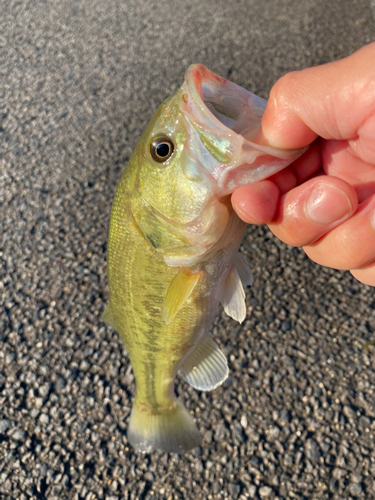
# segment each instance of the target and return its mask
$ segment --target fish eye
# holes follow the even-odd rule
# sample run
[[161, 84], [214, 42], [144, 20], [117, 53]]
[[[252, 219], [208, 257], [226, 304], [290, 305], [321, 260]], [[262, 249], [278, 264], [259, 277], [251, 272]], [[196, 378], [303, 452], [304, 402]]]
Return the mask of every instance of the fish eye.
[[171, 139], [167, 136], [162, 136], [154, 139], [151, 144], [150, 148], [150, 152], [153, 159], [159, 163], [163, 163], [167, 161], [170, 157], [174, 150], [174, 145]]

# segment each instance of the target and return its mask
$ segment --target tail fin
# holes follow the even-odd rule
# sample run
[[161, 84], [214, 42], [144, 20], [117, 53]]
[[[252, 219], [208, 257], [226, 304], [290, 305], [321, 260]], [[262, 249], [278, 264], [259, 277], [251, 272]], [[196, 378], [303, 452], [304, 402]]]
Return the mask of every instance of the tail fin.
[[154, 412], [148, 406], [144, 406], [140, 403], [136, 399], [131, 413], [131, 417], [128, 432], [128, 442], [139, 452], [147, 453], [157, 449], [167, 452], [181, 453], [189, 450], [199, 445], [200, 441], [199, 433], [193, 420], [183, 405], [176, 401], [171, 402], [169, 409], [158, 413]]

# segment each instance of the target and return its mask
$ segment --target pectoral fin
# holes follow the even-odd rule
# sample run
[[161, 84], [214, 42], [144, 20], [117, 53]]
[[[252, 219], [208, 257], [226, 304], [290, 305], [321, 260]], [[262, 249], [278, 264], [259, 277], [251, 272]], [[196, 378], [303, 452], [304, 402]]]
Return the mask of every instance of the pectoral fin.
[[202, 271], [199, 271], [195, 273], [191, 272], [188, 268], [182, 268], [172, 280], [167, 293], [164, 304], [164, 318], [167, 324], [174, 318], [191, 294], [198, 281]]
[[235, 320], [241, 323], [243, 322], [246, 316], [246, 311], [245, 294], [241, 280], [238, 272], [235, 266], [233, 266], [226, 280], [223, 296], [221, 302], [224, 308], [225, 312]]
[[212, 390], [224, 382], [228, 375], [228, 367], [226, 359], [224, 355], [210, 335], [207, 335], [197, 346], [184, 362], [180, 369], [180, 373], [184, 380], [190, 384], [193, 388], [204, 391]]

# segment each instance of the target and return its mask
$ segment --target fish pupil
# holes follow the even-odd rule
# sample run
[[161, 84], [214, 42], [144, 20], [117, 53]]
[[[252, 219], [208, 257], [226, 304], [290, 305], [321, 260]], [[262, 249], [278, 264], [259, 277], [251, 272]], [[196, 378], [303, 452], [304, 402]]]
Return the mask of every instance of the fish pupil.
[[169, 144], [163, 143], [157, 147], [157, 155], [161, 157], [162, 158], [164, 158], [168, 156], [170, 151], [170, 148]]

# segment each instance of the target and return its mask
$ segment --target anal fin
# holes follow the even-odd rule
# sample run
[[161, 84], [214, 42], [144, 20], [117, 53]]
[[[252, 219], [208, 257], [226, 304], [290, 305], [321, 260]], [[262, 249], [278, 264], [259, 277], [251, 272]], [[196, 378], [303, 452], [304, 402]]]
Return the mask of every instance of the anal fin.
[[186, 382], [190, 384], [193, 388], [204, 391], [212, 390], [224, 382], [228, 375], [228, 367], [226, 358], [210, 335], [206, 335], [184, 362], [180, 369], [180, 374]]

